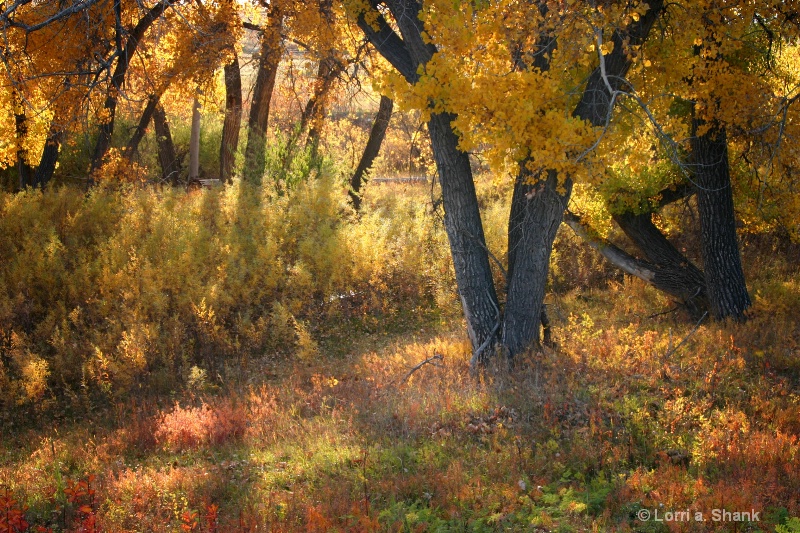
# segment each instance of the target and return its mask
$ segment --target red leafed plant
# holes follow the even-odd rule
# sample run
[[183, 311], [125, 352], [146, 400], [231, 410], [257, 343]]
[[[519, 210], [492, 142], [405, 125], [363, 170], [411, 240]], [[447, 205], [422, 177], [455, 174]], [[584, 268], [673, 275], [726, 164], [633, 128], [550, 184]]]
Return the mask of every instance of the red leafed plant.
[[14, 533], [27, 531], [29, 527], [28, 523], [25, 519], [25, 512], [27, 508], [23, 506], [19, 506], [17, 501], [14, 500], [9, 489], [5, 488], [0, 493], [0, 533]]
[[67, 478], [67, 486], [64, 491], [70, 504], [76, 508], [77, 516], [79, 521], [76, 530], [77, 533], [99, 533], [100, 529], [97, 522], [97, 518], [95, 506], [95, 496], [96, 490], [93, 484], [97, 478], [94, 474], [87, 475], [87, 477], [76, 482]]

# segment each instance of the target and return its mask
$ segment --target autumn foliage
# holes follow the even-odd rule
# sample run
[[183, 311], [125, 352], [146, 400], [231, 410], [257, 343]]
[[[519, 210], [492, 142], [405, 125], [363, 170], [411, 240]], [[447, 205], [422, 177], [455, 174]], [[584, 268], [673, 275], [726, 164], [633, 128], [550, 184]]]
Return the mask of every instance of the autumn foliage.
[[685, 1], [352, 0], [264, 1], [86, 0], [0, 3], [0, 386], [0, 532], [487, 531], [800, 531], [800, 206], [797, 190], [800, 8], [794, 1], [709, 0]]

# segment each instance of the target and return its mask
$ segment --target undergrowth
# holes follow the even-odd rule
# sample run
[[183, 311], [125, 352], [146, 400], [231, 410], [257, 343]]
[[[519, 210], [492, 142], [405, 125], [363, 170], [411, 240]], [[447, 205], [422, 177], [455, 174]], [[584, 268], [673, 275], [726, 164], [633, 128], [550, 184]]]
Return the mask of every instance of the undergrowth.
[[[596, 263], [567, 232], [559, 235], [556, 277], [547, 301], [557, 345], [521, 358], [511, 373], [499, 363], [476, 376], [468, 368], [470, 345], [456, 316], [442, 312], [455, 304], [441, 227], [430, 209], [427, 189], [373, 188], [361, 219], [352, 217], [331, 184], [319, 180], [284, 196], [240, 188], [187, 193], [104, 189], [85, 195], [66, 189], [3, 198], [1, 249], [11, 260], [2, 266], [3, 388], [5, 418], [0, 449], [0, 531], [796, 531], [800, 509], [800, 293], [796, 269], [779, 254], [765, 253], [766, 242], [747, 242], [744, 255], [755, 305], [747, 323], [692, 323], [663, 296], [637, 280], [586, 273]], [[488, 243], [502, 258], [502, 209], [483, 191]], [[64, 402], [74, 402], [74, 416], [38, 428], [25, 420], [44, 420]]]

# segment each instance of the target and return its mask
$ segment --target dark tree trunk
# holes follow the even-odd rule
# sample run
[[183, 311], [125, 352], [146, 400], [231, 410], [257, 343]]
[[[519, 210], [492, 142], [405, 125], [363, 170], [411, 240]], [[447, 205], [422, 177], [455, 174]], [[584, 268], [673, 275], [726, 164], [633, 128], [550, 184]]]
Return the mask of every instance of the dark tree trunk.
[[364, 150], [358, 165], [353, 175], [350, 180], [350, 188], [349, 195], [353, 206], [356, 211], [360, 211], [361, 201], [361, 190], [366, 172], [372, 167], [374, 161], [378, 155], [390, 121], [393, 108], [393, 100], [381, 94], [379, 109], [376, 115]]
[[156, 136], [158, 154], [159, 160], [162, 170], [162, 179], [176, 186], [181, 169], [181, 165], [177, 154], [163, 107], [157, 105], [153, 114], [153, 119]]
[[[428, 126], [432, 148], [439, 176], [445, 213], [444, 221], [453, 260], [458, 290], [461, 300], [473, 351], [472, 365], [485, 361], [491, 345], [496, 343], [501, 322], [498, 300], [494, 284], [468, 155], [458, 149], [458, 139], [452, 128], [453, 115], [445, 113], [431, 114]], [[359, 19], [359, 25], [369, 40], [388, 61], [413, 85], [419, 80], [418, 67], [428, 61], [436, 50], [432, 44], [424, 42], [422, 21], [417, 17], [421, 5], [413, 0], [395, 0], [387, 3], [395, 14], [403, 14], [396, 18], [402, 39], [380, 14], [375, 12], [375, 21], [369, 23], [363, 15]]]
[[467, 154], [457, 149], [458, 139], [452, 129], [451, 123], [455, 116], [448, 114], [433, 114], [428, 124], [434, 156], [438, 170], [445, 214], [444, 221], [453, 260], [458, 290], [461, 299], [476, 364], [484, 362], [489, 354], [487, 350], [496, 339], [501, 323], [497, 294], [494, 285], [470, 164]]
[[335, 58], [328, 56], [321, 60], [319, 66], [313, 93], [304, 110], [302, 118], [301, 131], [308, 125], [308, 133], [306, 141], [307, 145], [314, 147], [318, 145], [321, 132], [327, 110], [327, 103], [336, 78], [341, 74], [342, 70], [340, 63], [335, 60]]
[[[508, 245], [508, 287], [503, 334], [503, 341], [509, 361], [526, 349], [540, 344], [540, 325], [553, 242], [571, 193], [571, 181], [568, 177], [559, 185], [556, 174], [549, 170], [546, 178], [533, 182], [523, 161], [516, 181], [509, 220]], [[642, 43], [663, 7], [663, 0], [653, 0], [646, 14], [629, 27], [626, 35], [616, 31], [611, 38], [615, 45], [612, 52], [604, 56], [605, 80], [601, 68], [596, 68], [589, 77], [581, 99], [573, 112], [574, 117], [585, 120], [596, 127], [603, 127], [610, 118], [614, 103], [614, 96], [608, 89], [619, 90], [631, 65], [625, 42]], [[538, 43], [541, 49], [536, 56], [536, 67], [542, 70], [549, 68], [546, 52], [554, 47], [554, 39], [544, 38]]]
[[235, 54], [233, 60], [224, 67], [224, 77], [226, 93], [226, 107], [222, 133], [222, 138], [220, 150], [220, 179], [224, 182], [231, 182], [235, 163], [235, 158], [238, 147], [242, 114], [242, 85], [240, 67], [238, 58]]
[[34, 185], [33, 180], [34, 174], [33, 169], [28, 162], [28, 154], [27, 149], [23, 146], [28, 132], [27, 118], [25, 114], [21, 99], [16, 91], [14, 91], [14, 100], [18, 102], [16, 107], [22, 109], [20, 112], [14, 111], [16, 141], [17, 145], [17, 154], [18, 186], [19, 190]]
[[269, 117], [270, 105], [280, 60], [282, 53], [281, 39], [282, 15], [273, 8], [269, 18], [269, 22], [262, 35], [258, 66], [248, 122], [248, 135], [245, 150], [245, 160], [243, 176], [247, 181], [260, 182], [264, 171], [266, 159], [266, 135]]
[[53, 177], [60, 152], [61, 140], [63, 133], [60, 126], [55, 122], [55, 116], [50, 127], [49, 133], [39, 163], [34, 176], [34, 186], [45, 187]]
[[156, 4], [139, 20], [137, 24], [129, 33], [124, 49], [120, 48], [122, 28], [117, 26], [118, 57], [104, 105], [105, 112], [109, 118], [104, 122], [100, 126], [91, 165], [91, 171], [96, 170], [102, 166], [106, 155], [110, 147], [115, 123], [115, 117], [119, 94], [122, 89], [130, 62], [140, 42], [148, 28], [161, 16], [167, 7], [171, 6], [174, 0], [166, 0]]
[[651, 213], [639, 214], [625, 213], [613, 216], [613, 218], [633, 244], [640, 250], [647, 260], [649, 269], [653, 271], [653, 279], [649, 280], [656, 288], [676, 298], [690, 313], [693, 317], [699, 318], [709, 307], [705, 277], [702, 271], [673, 246], [653, 223]]
[[733, 318], [737, 320], [745, 320], [745, 311], [752, 305], [747, 290], [738, 245], [731, 181], [729, 171], [728, 153], [725, 129], [714, 123], [703, 135], [697, 135], [697, 130], [704, 125], [699, 119], [694, 119], [692, 124], [693, 134], [691, 141], [693, 169], [696, 181], [699, 217], [701, 225], [701, 247], [707, 288], [712, 314], [717, 319]]
[[136, 129], [129, 142], [126, 147], [124, 155], [129, 162], [135, 158], [138, 152], [138, 147], [145, 135], [148, 126], [160, 101], [160, 94], [153, 94], [148, 97], [147, 103], [143, 111]]
[[508, 230], [508, 248], [507, 297], [503, 335], [503, 344], [510, 358], [540, 343], [540, 329], [542, 309], [553, 242], [571, 191], [571, 181], [567, 180], [561, 187], [560, 192], [556, 173], [551, 171], [544, 178], [534, 181], [523, 164], [514, 188]]

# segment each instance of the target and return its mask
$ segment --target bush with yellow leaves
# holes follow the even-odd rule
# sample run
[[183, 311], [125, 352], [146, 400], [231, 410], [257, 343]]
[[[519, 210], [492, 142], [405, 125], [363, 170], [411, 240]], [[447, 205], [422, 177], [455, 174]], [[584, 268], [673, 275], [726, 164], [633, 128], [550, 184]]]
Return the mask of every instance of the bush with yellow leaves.
[[123, 396], [132, 389], [151, 386], [171, 388], [188, 379], [191, 367], [203, 368], [212, 380], [224, 374], [225, 366], [244, 359], [293, 354], [309, 358], [320, 352], [318, 329], [344, 327], [348, 320], [435, 307], [436, 302], [452, 296], [451, 274], [442, 229], [418, 198], [385, 196], [369, 203], [360, 219], [351, 216], [345, 193], [331, 178], [323, 177], [305, 182], [286, 194], [238, 183], [224, 188], [197, 191], [159, 190], [117, 182], [112, 187], [101, 185], [88, 192], [68, 187], [0, 195], [0, 323], [0, 408], [44, 406], [53, 400], [74, 399], [80, 406], [97, 399]]

